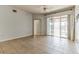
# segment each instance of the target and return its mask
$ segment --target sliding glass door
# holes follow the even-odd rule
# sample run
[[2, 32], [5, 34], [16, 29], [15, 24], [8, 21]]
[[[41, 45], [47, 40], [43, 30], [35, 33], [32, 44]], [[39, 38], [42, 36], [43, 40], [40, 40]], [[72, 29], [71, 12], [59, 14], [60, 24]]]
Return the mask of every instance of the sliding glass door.
[[52, 25], [53, 21], [52, 23], [52, 18], [50, 17], [48, 18], [47, 19], [47, 35], [52, 35], [52, 28], [51, 30]]
[[67, 20], [68, 22], [67, 17], [68, 19], [67, 15], [63, 15], [65, 16], [61, 16], [61, 25], [60, 23], [61, 27], [61, 35], [60, 33], [61, 37], [66, 38], [68, 37], [68, 24]]
[[47, 19], [47, 30], [48, 28], [47, 33], [48, 35], [52, 35], [56, 37], [58, 37], [67, 38], [68, 36], [68, 15], [62, 15], [64, 16], [51, 17]]
[[54, 31], [53, 35], [57, 37], [60, 37], [60, 17], [53, 17], [53, 22], [54, 20], [53, 25], [54, 23], [54, 29], [51, 30], [55, 30]]

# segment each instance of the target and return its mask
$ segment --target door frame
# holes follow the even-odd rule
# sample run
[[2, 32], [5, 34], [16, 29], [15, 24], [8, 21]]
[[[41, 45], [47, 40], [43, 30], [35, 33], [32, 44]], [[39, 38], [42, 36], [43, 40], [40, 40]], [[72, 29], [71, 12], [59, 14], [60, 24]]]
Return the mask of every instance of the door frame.
[[33, 19], [33, 36], [38, 36], [40, 35], [34, 35], [34, 21], [36, 20], [40, 20], [40, 34], [41, 36], [41, 20], [39, 19]]

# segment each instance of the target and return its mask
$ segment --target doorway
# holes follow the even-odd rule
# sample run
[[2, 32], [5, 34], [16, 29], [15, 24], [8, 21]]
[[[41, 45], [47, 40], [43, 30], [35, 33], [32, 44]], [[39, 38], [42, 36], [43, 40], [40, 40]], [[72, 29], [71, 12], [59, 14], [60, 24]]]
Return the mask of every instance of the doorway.
[[41, 35], [41, 21], [39, 20], [34, 20], [34, 35]]

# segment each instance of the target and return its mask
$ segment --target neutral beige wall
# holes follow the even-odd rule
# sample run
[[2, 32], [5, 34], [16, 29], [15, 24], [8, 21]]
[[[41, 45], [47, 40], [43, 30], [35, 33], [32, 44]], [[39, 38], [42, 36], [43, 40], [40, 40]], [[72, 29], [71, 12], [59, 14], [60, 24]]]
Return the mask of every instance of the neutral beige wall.
[[75, 25], [74, 20], [75, 22], [75, 16], [74, 12], [76, 11], [73, 10], [72, 14], [70, 16], [70, 32], [71, 40], [75, 40], [75, 31], [74, 33], [75, 28], [74, 25]]
[[[32, 35], [32, 14], [29, 13], [19, 9], [15, 8], [11, 6], [2, 6], [1, 4], [0, 9], [0, 41], [5, 41], [11, 39], [15, 39], [15, 38], [27, 36]], [[16, 13], [12, 11], [14, 9], [18, 11]]]
[[79, 14], [79, 5], [76, 5], [75, 8], [75, 39], [78, 40], [79, 40], [79, 15], [77, 19], [77, 15]]
[[68, 10], [68, 11], [61, 12], [53, 14], [47, 15], [47, 17], [55, 16], [59, 16], [63, 15], [72, 14], [74, 12], [72, 10]]

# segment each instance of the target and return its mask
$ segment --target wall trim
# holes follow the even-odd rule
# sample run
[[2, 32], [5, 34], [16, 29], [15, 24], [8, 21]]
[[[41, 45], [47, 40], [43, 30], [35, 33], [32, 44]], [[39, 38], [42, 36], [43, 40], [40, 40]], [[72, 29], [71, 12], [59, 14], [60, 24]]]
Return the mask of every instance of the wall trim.
[[11, 40], [18, 39], [26, 37], [26, 38], [31, 37], [34, 35], [30, 35], [28, 36], [22, 36], [11, 38], [0, 40], [0, 42], [3, 42]]

